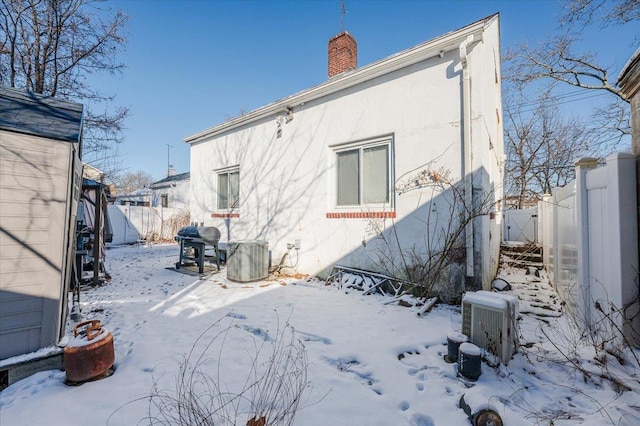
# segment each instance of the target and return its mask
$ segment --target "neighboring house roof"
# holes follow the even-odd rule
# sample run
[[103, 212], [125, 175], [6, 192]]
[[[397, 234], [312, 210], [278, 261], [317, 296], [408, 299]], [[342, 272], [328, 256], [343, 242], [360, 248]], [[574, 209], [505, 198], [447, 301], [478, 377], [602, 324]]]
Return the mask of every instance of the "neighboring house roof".
[[4, 130], [68, 142], [79, 142], [81, 137], [83, 108], [81, 104], [7, 87], [0, 86], [0, 130]]
[[178, 174], [169, 176], [161, 180], [155, 182], [150, 185], [151, 188], [156, 187], [161, 187], [173, 182], [177, 182], [185, 180], [188, 180], [190, 177], [190, 172], [185, 172], [187, 173]]
[[144, 187], [125, 194], [116, 194], [113, 198], [120, 199], [128, 199], [149, 197], [152, 192], [150, 188]]
[[618, 78], [617, 83], [622, 90], [624, 95], [629, 99], [640, 90], [640, 48], [638, 48], [634, 54], [625, 65]]
[[448, 33], [353, 71], [345, 72], [333, 77], [321, 84], [277, 101], [234, 119], [229, 120], [213, 127], [186, 137], [184, 141], [190, 144], [197, 143], [211, 137], [255, 121], [272, 114], [285, 112], [294, 107], [300, 106], [307, 102], [329, 95], [411, 65], [451, 50], [458, 49], [461, 42], [470, 35], [474, 35], [474, 42], [481, 41], [484, 28], [499, 17], [497, 13], [456, 30]]

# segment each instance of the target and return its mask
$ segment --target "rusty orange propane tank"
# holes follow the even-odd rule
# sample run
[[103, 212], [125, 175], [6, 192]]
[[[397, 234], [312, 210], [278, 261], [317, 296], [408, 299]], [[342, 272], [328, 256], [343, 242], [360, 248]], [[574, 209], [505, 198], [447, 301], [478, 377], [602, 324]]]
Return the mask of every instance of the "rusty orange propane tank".
[[64, 350], [64, 360], [67, 382], [75, 383], [98, 379], [103, 377], [109, 375], [115, 360], [113, 337], [112, 333], [102, 328], [99, 320], [91, 320], [77, 324], [74, 328], [74, 336], [67, 345]]

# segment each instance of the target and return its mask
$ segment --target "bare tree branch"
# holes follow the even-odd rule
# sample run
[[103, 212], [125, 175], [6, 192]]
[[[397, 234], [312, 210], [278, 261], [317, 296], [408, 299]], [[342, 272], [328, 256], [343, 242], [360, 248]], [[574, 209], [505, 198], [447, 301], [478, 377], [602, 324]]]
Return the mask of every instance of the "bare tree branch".
[[[630, 134], [630, 113], [629, 102], [615, 84], [608, 67], [603, 66], [596, 53], [578, 51], [577, 46], [582, 34], [597, 24], [602, 28], [614, 25], [623, 25], [640, 19], [640, 0], [564, 0], [564, 13], [559, 21], [561, 33], [551, 37], [537, 46], [525, 43], [507, 52], [503, 76], [505, 100], [505, 147], [507, 154], [505, 192], [514, 205], [520, 208], [528, 201], [535, 201], [554, 187], [566, 184], [573, 176], [574, 170], [573, 163], [581, 155], [603, 157], [619, 146], [625, 136]], [[595, 107], [589, 119], [563, 118], [558, 107], [558, 97], [551, 95], [558, 85], [566, 85], [604, 94], [612, 100], [604, 107]], [[542, 94], [534, 100], [528, 100], [526, 93], [541, 89]]]
[[572, 49], [578, 38], [565, 34], [553, 38], [538, 48], [531, 48], [526, 43], [507, 53], [507, 59], [511, 61], [511, 69], [517, 72], [507, 75], [507, 78], [520, 85], [527, 84], [537, 80], [546, 78], [565, 83], [577, 87], [592, 90], [604, 90], [627, 102], [619, 88], [610, 82], [608, 69], [597, 64], [597, 55], [588, 52], [580, 54], [572, 52]]
[[149, 174], [143, 171], [139, 171], [135, 172], [130, 172], [117, 176], [114, 182], [116, 189], [117, 194], [129, 194], [137, 190], [142, 188], [147, 187], [153, 182], [153, 177]]
[[[117, 55], [125, 46], [123, 32], [128, 18], [121, 12], [99, 7], [102, 0], [0, 0], [0, 84], [83, 103], [85, 107], [85, 132], [83, 140], [85, 154], [92, 154], [113, 149], [121, 140], [124, 121], [128, 114], [127, 108], [111, 108], [114, 96], [100, 92], [87, 83], [87, 76], [98, 72], [121, 73], [125, 65], [116, 61]], [[84, 160], [100, 168], [99, 158], [114, 158], [103, 153]]]
[[541, 199], [543, 194], [548, 193], [555, 187], [564, 186], [574, 177], [574, 162], [582, 155], [595, 155], [602, 150], [598, 137], [584, 121], [576, 118], [564, 118], [561, 114], [551, 88], [547, 88], [534, 102], [535, 108], [529, 108], [530, 103], [521, 102], [527, 97], [523, 92], [511, 92], [509, 96], [520, 101], [504, 111], [505, 125], [505, 148], [507, 159], [505, 170], [505, 192], [511, 206], [522, 208]]
[[595, 23], [599, 23], [602, 28], [611, 25], [622, 25], [640, 19], [640, 2], [637, 0], [570, 0], [564, 2], [564, 6], [565, 12], [561, 19], [561, 23], [565, 25], [573, 25], [577, 23], [581, 24], [585, 26]]

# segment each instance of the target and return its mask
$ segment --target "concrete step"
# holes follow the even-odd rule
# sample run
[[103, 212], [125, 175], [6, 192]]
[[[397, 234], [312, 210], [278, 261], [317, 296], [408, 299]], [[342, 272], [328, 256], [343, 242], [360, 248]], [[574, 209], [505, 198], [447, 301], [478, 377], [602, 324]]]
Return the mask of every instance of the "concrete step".
[[501, 251], [505, 251], [523, 253], [542, 253], [542, 246], [535, 244], [531, 243], [509, 242], [501, 242]]
[[503, 255], [509, 257], [513, 259], [519, 259], [524, 260], [537, 261], [542, 262], [542, 254], [540, 253], [525, 253], [509, 251], [501, 251], [501, 255]]
[[537, 262], [522, 260], [514, 259], [507, 257], [502, 258], [502, 263], [507, 265], [519, 267], [524, 268], [530, 267], [534, 267], [541, 271], [544, 267], [544, 264], [541, 262]]

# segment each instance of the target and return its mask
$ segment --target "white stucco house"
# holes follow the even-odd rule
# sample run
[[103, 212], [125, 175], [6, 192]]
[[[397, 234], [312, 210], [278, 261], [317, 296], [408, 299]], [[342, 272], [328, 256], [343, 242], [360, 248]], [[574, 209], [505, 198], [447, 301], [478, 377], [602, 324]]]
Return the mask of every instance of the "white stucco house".
[[183, 209], [188, 210], [190, 197], [190, 172], [178, 174], [171, 173], [165, 178], [148, 185], [151, 192], [151, 207], [166, 207]]
[[[267, 239], [274, 263], [282, 262], [299, 272], [325, 276], [335, 264], [389, 273], [381, 259], [387, 255], [399, 262], [398, 254], [420, 253], [427, 257], [441, 241], [440, 236], [451, 230], [467, 206], [483, 203], [488, 207], [464, 225], [459, 237], [460, 251], [449, 253], [451, 268], [442, 277], [442, 284], [458, 295], [466, 288], [488, 287], [497, 269], [501, 226], [500, 219], [504, 157], [502, 127], [499, 18], [496, 14], [371, 64], [357, 68], [357, 41], [346, 31], [329, 40], [329, 79], [321, 84], [184, 138], [191, 148], [191, 221], [220, 228], [223, 240]], [[445, 175], [454, 185], [436, 188]]]

